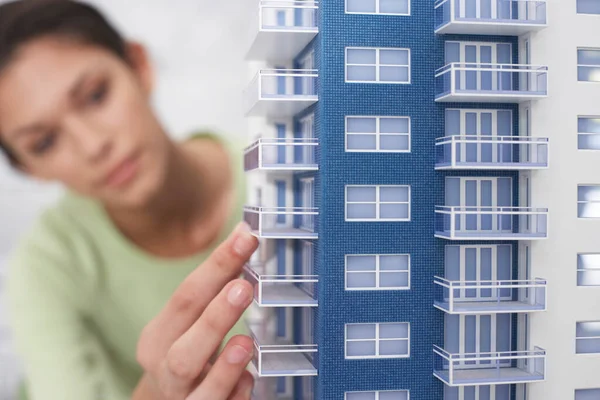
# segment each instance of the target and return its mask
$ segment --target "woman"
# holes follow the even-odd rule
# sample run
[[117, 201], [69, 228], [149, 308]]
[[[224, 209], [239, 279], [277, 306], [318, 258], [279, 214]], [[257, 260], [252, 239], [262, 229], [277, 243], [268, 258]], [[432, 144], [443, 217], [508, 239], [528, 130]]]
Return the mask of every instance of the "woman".
[[252, 287], [239, 278], [241, 267], [259, 245], [243, 223], [234, 229], [244, 195], [239, 165], [240, 153], [214, 135], [201, 134], [181, 144], [171, 141], [151, 109], [152, 69], [143, 46], [125, 41], [93, 7], [69, 0], [19, 0], [0, 5], [0, 146], [14, 167], [36, 179], [62, 182], [69, 190], [56, 206], [46, 211], [12, 257], [8, 284], [10, 308], [16, 343], [25, 365], [30, 400], [209, 399], [249, 399], [253, 381], [246, 369], [254, 347], [238, 321], [252, 300]]

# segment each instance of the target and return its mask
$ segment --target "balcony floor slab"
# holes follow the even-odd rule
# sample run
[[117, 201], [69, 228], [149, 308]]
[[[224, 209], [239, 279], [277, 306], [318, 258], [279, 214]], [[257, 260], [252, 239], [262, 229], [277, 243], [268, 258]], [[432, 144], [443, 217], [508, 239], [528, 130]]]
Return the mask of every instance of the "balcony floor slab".
[[[506, 367], [504, 368], [484, 368], [455, 370], [453, 373], [453, 384], [449, 386], [501, 384], [518, 383], [541, 381], [545, 378], [540, 374], [533, 374], [525, 370], [518, 368], [512, 368]], [[449, 372], [444, 370], [443, 371], [437, 370], [433, 374], [445, 383], [449, 385]]]
[[[538, 311], [542, 311], [546, 308], [542, 305], [533, 305], [525, 302], [517, 301], [502, 301], [498, 302], [484, 301], [461, 302], [454, 303], [454, 309], [450, 314], [467, 314], [490, 313], [518, 313]], [[442, 310], [450, 313], [450, 307], [448, 302], [435, 302], [434, 306]]]

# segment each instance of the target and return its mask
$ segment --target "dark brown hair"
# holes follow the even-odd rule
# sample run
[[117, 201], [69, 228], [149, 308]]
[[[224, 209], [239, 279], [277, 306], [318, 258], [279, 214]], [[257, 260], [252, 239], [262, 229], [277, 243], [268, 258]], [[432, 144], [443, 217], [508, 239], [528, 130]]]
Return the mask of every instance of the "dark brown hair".
[[[88, 4], [72, 0], [14, 0], [0, 5], [0, 73], [10, 62], [13, 56], [19, 47], [32, 40], [46, 36], [53, 36], [62, 37], [102, 48], [111, 52], [123, 60], [127, 60], [125, 39], [119, 33], [96, 8]], [[0, 152], [4, 153], [13, 164], [17, 164], [17, 159], [7, 146], [3, 145], [0, 136]]]

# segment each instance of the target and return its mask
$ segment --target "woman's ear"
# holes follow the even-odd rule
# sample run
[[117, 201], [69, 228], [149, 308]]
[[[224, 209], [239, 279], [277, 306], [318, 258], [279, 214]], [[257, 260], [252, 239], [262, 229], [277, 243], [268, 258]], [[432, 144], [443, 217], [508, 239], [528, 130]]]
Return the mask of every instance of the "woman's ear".
[[130, 65], [135, 72], [146, 95], [150, 95], [154, 86], [154, 70], [153, 70], [149, 55], [146, 49], [142, 44], [135, 42], [129, 42], [127, 45], [127, 55]]

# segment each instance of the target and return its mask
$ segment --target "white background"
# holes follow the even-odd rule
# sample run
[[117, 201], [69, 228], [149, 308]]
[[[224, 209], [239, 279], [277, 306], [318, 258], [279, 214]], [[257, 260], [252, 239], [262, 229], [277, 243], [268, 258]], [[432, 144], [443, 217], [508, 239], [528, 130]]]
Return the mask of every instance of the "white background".
[[[248, 81], [247, 66], [243, 58], [248, 43], [247, 26], [248, 7], [256, 7], [256, 2], [245, 0], [216, 1], [212, 0], [92, 0], [128, 38], [141, 41], [149, 48], [157, 72], [157, 85], [154, 101], [156, 110], [170, 134], [177, 139], [196, 129], [215, 129], [245, 141], [246, 127], [242, 109], [242, 93]], [[52, 203], [60, 193], [60, 187], [39, 184], [20, 177], [9, 169], [4, 161], [0, 158], [0, 400], [10, 400], [13, 384], [19, 372], [18, 364], [10, 351], [9, 331], [3, 320], [2, 277], [5, 265], [4, 261], [19, 237], [29, 226], [43, 207]]]

